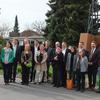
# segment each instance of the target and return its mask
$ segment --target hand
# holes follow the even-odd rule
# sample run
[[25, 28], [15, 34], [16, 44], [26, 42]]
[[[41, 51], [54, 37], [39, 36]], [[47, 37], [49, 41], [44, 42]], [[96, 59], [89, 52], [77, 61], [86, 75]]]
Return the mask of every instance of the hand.
[[8, 64], [8, 62], [5, 62], [3, 63]]
[[92, 62], [88, 62], [89, 65], [92, 65]]
[[57, 56], [53, 58], [55, 59], [53, 60], [58, 60]]
[[25, 65], [28, 63], [24, 62]]
[[38, 63], [40, 62], [36, 61], [37, 64], [40, 64]]
[[40, 63], [39, 63], [40, 65], [42, 64]]

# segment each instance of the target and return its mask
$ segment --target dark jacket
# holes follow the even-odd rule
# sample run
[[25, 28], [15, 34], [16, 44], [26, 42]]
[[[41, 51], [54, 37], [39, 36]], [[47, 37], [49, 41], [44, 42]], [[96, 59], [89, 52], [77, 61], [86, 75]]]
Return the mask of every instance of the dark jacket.
[[68, 54], [70, 51], [69, 49], [66, 49], [65, 56], [63, 54], [63, 64], [65, 68], [66, 66]]
[[55, 67], [58, 69], [62, 69], [60, 68], [63, 67], [63, 56], [62, 52], [59, 54], [54, 55], [58, 57], [56, 58], [59, 60], [54, 60]]
[[19, 44], [16, 49], [16, 53], [15, 56], [14, 61], [19, 62], [20, 56], [20, 52], [19, 48], [20, 50]]
[[96, 49], [93, 54], [91, 58], [90, 60], [89, 58], [89, 62], [92, 62], [92, 65], [89, 65], [93, 68], [97, 68], [98, 66], [98, 57], [99, 53], [98, 55], [98, 50]]

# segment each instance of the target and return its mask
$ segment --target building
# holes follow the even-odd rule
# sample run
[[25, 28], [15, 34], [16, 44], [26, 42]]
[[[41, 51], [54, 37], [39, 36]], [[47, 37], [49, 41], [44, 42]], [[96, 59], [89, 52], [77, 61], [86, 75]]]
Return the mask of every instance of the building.
[[28, 38], [30, 43], [32, 43], [36, 40], [41, 41], [41, 42], [45, 40], [44, 39], [43, 35], [40, 34], [32, 30], [24, 30], [23, 32], [19, 33], [19, 37], [17, 33], [17, 35], [13, 32], [10, 33], [10, 37], [5, 39], [10, 40], [8, 39], [13, 40], [11, 39], [15, 38], [19, 40], [19, 44], [22, 45], [23, 44], [23, 40], [26, 36]]

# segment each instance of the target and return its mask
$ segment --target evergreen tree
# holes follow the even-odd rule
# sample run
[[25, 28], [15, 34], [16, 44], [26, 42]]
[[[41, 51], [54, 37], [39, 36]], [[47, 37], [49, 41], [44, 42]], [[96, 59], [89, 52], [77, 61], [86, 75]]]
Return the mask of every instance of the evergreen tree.
[[86, 32], [87, 25], [88, 21], [89, 8], [91, 1], [92, 0], [50, 0], [48, 4], [50, 6], [51, 10], [47, 12], [46, 17], [47, 15], [47, 19], [46, 21], [47, 25], [45, 30], [47, 34], [48, 39], [49, 39], [54, 42], [57, 41], [63, 41], [63, 40], [68, 42], [68, 43], [72, 45], [73, 44], [74, 44], [78, 43], [79, 39], [79, 36], [81, 32]]
[[16, 14], [15, 20], [14, 31], [15, 33], [19, 33], [18, 21], [17, 15]]

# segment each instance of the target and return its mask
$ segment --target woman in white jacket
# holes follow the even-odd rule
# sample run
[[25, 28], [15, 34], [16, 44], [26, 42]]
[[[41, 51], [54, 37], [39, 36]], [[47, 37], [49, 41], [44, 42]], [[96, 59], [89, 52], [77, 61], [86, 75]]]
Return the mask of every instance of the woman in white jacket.
[[36, 52], [38, 53], [36, 53], [34, 58], [36, 63], [35, 66], [36, 73], [35, 78], [35, 83], [37, 83], [41, 84], [43, 76], [43, 72], [45, 72], [45, 77], [44, 78], [46, 82], [47, 78], [47, 67], [46, 63], [47, 57], [47, 53], [46, 52], [43, 44], [40, 45], [40, 50]]

